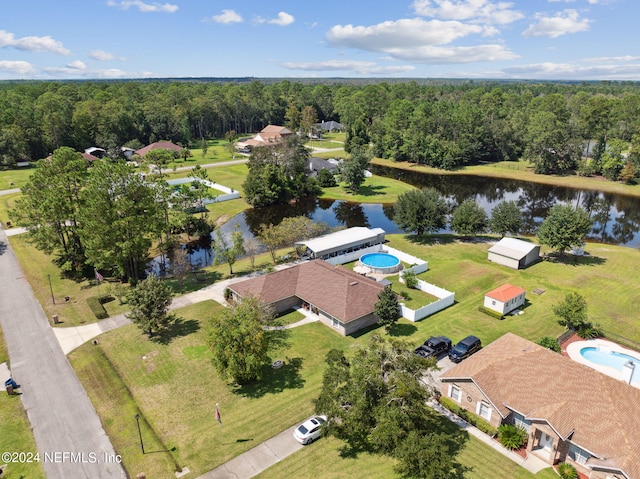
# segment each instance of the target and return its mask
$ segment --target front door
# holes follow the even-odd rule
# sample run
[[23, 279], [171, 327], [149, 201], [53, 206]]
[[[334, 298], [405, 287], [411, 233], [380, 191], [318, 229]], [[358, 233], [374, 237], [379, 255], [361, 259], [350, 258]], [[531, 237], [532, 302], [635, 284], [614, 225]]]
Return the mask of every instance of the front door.
[[549, 451], [551, 451], [553, 447], [554, 440], [552, 436], [548, 435], [544, 432], [541, 432], [540, 443], [540, 447]]

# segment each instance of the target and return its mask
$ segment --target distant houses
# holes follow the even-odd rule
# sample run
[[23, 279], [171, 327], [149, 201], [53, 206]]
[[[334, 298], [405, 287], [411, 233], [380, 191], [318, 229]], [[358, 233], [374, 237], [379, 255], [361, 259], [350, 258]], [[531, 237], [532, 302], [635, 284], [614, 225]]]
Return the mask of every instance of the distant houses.
[[144, 158], [145, 155], [151, 151], [157, 149], [163, 149], [167, 150], [172, 151], [178, 154], [182, 151], [182, 147], [173, 143], [169, 141], [158, 141], [160, 142], [155, 142], [142, 148], [135, 151], [136, 154]]
[[286, 138], [294, 134], [291, 130], [283, 126], [273, 125], [268, 125], [252, 138], [237, 142], [235, 147], [239, 151], [248, 153], [255, 147], [274, 146], [283, 143]]
[[514, 269], [523, 269], [530, 265], [540, 261], [540, 246], [533, 243], [509, 237], [504, 237], [488, 250], [488, 260]]

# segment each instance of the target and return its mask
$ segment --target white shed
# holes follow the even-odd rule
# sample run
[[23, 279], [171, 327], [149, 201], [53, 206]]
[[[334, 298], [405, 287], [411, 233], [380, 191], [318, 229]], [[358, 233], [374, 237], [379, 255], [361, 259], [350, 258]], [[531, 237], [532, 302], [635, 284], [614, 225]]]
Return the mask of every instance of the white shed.
[[488, 260], [496, 263], [516, 269], [522, 269], [540, 260], [540, 246], [529, 242], [509, 237], [504, 237], [488, 250]]
[[495, 311], [503, 315], [525, 304], [525, 299], [526, 291], [522, 288], [510, 284], [506, 284], [489, 292], [485, 295], [484, 302], [484, 307]]

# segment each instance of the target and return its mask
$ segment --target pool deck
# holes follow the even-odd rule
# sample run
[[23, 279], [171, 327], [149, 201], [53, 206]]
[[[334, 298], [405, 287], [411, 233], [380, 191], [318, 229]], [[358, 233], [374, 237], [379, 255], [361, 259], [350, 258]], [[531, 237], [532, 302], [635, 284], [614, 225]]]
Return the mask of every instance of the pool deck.
[[[591, 347], [605, 349], [614, 352], [625, 354], [634, 358], [640, 362], [640, 353], [630, 349], [621, 346], [613, 342], [602, 339], [594, 339], [590, 340], [581, 340], [572, 342], [566, 346], [566, 354], [573, 360], [579, 363], [587, 366], [613, 378], [627, 382], [623, 372], [619, 371], [614, 368], [594, 363], [584, 358], [581, 354], [582, 348]], [[636, 388], [640, 388], [640, 384], [636, 380], [630, 384]], [[638, 374], [636, 371], [636, 378]]]

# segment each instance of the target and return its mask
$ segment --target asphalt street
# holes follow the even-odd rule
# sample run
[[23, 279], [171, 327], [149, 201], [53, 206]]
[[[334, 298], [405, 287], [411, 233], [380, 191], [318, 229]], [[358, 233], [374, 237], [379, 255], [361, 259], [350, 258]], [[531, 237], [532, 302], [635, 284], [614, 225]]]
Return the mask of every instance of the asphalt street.
[[20, 452], [38, 452], [48, 479], [106, 479], [127, 478], [124, 470], [116, 461], [115, 451], [100, 422], [99, 418], [84, 389], [66, 358], [42, 308], [36, 299], [8, 242], [4, 230], [0, 228], [0, 322], [3, 330], [10, 358], [10, 367], [13, 377], [21, 386], [21, 398], [35, 437], [38, 451], [15, 451]]

